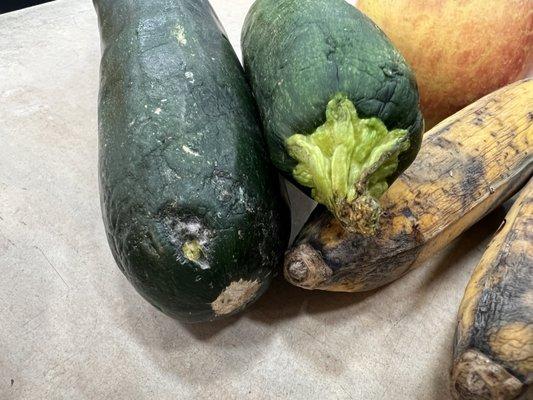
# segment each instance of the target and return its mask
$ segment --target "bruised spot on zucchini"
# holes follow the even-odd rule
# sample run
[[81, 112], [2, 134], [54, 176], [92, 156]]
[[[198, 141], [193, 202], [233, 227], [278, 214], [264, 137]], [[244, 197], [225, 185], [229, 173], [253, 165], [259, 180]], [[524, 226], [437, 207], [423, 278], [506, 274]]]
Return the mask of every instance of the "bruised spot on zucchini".
[[295, 134], [287, 139], [286, 143], [288, 154], [298, 162], [293, 171], [293, 176], [299, 184], [311, 189], [311, 195], [317, 202], [326, 206], [339, 220], [347, 230], [369, 235], [375, 232], [381, 211], [378, 200], [389, 187], [387, 180], [398, 170], [398, 156], [409, 149], [408, 131], [401, 129], [389, 130], [379, 118], [360, 119], [354, 105], [344, 94], [337, 94], [327, 105], [325, 123], [319, 127], [310, 135]]
[[494, 362], [485, 355], [476, 350], [471, 349], [462, 354], [453, 371], [452, 381], [453, 383], [452, 392], [456, 398], [465, 399], [514, 399], [520, 394], [523, 388], [522, 382], [510, 373], [502, 366]]
[[232, 282], [222, 291], [215, 301], [211, 303], [211, 307], [216, 315], [225, 315], [233, 313], [243, 307], [254, 299], [255, 295], [261, 286], [259, 281], [257, 280], [252, 281], [240, 279], [238, 282]]

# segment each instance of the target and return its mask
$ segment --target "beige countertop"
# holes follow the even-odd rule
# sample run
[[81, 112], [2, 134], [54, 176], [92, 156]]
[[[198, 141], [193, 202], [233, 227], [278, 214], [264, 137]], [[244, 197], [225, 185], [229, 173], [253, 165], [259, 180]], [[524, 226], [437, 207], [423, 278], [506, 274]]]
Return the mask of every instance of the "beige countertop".
[[[501, 211], [474, 227], [430, 263], [381, 290], [362, 295], [309, 292], [291, 286], [278, 279], [264, 297], [246, 313], [223, 322], [187, 327], [159, 313], [138, 295], [116, 267], [106, 241], [100, 215], [97, 181], [97, 106], [99, 43], [95, 14], [89, 0], [60, 0], [38, 7], [0, 16], [0, 399], [354, 399], [437, 400], [449, 398], [448, 380], [455, 315], [471, 272], [503, 215]], [[240, 27], [251, 0], [212, 0], [233, 44], [238, 45]]]

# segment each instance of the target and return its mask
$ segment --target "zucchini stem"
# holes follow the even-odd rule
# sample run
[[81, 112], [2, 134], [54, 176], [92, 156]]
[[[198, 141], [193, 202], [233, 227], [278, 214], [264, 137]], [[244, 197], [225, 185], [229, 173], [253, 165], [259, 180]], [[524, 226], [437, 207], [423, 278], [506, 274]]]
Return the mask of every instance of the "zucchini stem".
[[296, 181], [302, 185], [311, 189], [311, 194], [314, 199], [328, 208], [347, 230], [365, 235], [373, 235], [377, 228], [381, 212], [379, 199], [388, 188], [387, 178], [394, 174], [398, 167], [398, 156], [409, 148], [408, 131], [400, 129], [389, 131], [379, 118], [360, 119], [354, 105], [344, 94], [337, 94], [327, 105], [325, 123], [319, 127], [310, 135], [295, 134], [287, 139], [286, 143], [288, 154], [298, 163], [292, 172]]

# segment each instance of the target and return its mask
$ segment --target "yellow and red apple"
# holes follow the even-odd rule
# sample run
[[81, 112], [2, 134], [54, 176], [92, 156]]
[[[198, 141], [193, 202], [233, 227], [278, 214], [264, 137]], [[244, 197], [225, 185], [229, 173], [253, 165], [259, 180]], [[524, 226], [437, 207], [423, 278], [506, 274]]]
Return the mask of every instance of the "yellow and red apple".
[[404, 56], [415, 71], [421, 95], [421, 104], [427, 127], [431, 127], [453, 113], [483, 96], [507, 84], [526, 76], [532, 67], [533, 0], [358, 0], [357, 7], [371, 18], [388, 36]]

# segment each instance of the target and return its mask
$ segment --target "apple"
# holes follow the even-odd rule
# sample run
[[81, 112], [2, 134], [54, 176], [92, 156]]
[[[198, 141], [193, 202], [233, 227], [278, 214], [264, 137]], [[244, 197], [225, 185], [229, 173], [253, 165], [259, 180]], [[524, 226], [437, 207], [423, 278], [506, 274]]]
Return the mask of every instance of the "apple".
[[532, 67], [533, 0], [358, 0], [357, 7], [371, 18], [388, 36], [404, 56], [415, 72], [420, 91], [422, 109], [428, 128], [483, 96], [507, 84], [525, 77]]

